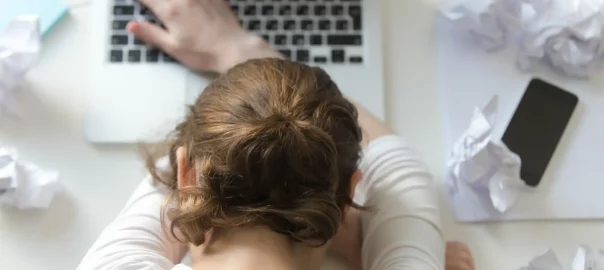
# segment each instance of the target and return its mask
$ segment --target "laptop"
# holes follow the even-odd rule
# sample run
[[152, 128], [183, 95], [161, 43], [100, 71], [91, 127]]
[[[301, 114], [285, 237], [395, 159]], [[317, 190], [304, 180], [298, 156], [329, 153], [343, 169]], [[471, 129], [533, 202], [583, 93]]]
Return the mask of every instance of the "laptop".
[[[144, 19], [162, 25], [147, 9], [135, 0], [96, 0], [94, 8], [94, 73], [89, 89], [85, 120], [85, 133], [88, 140], [94, 143], [125, 143], [158, 141], [165, 137], [184, 116], [187, 104], [192, 104], [196, 98], [209, 81], [181, 66], [168, 55], [143, 43], [127, 33], [125, 27], [128, 21], [135, 19]], [[380, 118], [384, 119], [384, 89], [382, 69], [381, 1], [357, 0], [226, 0], [244, 28], [262, 37], [290, 60], [324, 68], [345, 94], [365, 107]]]

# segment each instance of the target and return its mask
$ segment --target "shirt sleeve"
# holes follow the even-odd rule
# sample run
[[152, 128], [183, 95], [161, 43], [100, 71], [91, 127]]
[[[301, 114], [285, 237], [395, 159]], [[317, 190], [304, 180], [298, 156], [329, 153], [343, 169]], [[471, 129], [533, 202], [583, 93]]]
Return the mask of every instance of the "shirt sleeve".
[[165, 270], [186, 270], [191, 268], [183, 265], [175, 265], [180, 262], [187, 251], [186, 246], [177, 241], [170, 234], [163, 231], [160, 219], [160, 209], [169, 191], [161, 186], [152, 185], [150, 176], [141, 182], [127, 203], [124, 209], [119, 213], [117, 217], [102, 233], [84, 257], [77, 269], [82, 270], [107, 270], [111, 269], [128, 270], [132, 269]]
[[363, 176], [355, 192], [355, 201], [370, 208], [361, 212], [361, 218], [363, 230], [363, 246], [362, 253], [363, 269], [374, 270], [385, 270], [389, 269], [404, 270], [437, 270], [444, 269], [444, 262], [445, 244], [441, 227], [438, 194], [434, 185], [432, 177], [413, 151], [401, 137], [389, 135], [373, 140], [364, 151], [360, 166]]

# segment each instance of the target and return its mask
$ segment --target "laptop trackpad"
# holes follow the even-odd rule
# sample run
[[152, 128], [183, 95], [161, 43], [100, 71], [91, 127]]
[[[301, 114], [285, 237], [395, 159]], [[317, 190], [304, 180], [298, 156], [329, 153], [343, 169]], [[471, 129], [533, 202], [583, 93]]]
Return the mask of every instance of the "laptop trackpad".
[[89, 141], [100, 143], [125, 143], [158, 141], [164, 139], [167, 135], [183, 117], [186, 106], [187, 87], [186, 70], [173, 64], [155, 66], [137, 65], [107, 65], [99, 70], [88, 95], [85, 124], [85, 133]]

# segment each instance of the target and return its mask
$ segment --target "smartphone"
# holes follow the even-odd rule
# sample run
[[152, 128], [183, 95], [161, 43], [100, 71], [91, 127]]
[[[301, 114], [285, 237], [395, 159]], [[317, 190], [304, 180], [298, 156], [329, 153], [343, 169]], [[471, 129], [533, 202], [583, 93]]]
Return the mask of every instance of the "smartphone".
[[503, 142], [514, 152], [521, 157], [521, 178], [528, 185], [534, 187], [538, 186], [561, 138], [578, 103], [577, 96], [556, 86], [539, 79], [533, 79], [529, 84], [502, 138]]

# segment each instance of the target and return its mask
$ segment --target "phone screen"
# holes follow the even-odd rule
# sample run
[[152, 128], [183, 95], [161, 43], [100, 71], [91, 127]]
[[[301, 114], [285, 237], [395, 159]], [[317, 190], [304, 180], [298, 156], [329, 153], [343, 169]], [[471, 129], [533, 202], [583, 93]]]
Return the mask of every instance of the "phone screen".
[[521, 177], [527, 185], [535, 187], [539, 184], [578, 102], [577, 96], [539, 79], [533, 79], [529, 84], [501, 140], [514, 152], [520, 156], [522, 162], [521, 167]]

